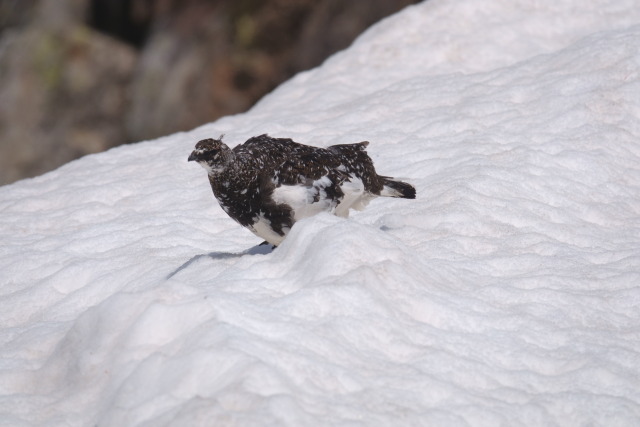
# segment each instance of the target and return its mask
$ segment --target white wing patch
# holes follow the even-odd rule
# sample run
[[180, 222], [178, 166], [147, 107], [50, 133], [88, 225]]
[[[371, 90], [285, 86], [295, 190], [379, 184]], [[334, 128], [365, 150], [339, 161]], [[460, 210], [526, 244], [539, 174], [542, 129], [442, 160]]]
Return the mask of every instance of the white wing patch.
[[348, 217], [350, 209], [363, 210], [374, 196], [365, 192], [363, 180], [351, 176], [350, 180], [344, 181], [340, 187], [344, 195], [339, 204], [339, 201], [328, 197], [325, 189], [333, 184], [331, 180], [325, 176], [313, 182], [312, 186], [302, 185], [283, 185], [275, 189], [273, 193], [273, 198], [276, 203], [284, 203], [288, 205], [293, 209], [295, 221], [324, 212], [332, 213], [341, 217]]
[[275, 189], [273, 193], [273, 198], [276, 203], [283, 203], [288, 205], [293, 209], [295, 221], [315, 215], [321, 212], [326, 212], [333, 213], [336, 207], [337, 200], [328, 198], [326, 193], [325, 188], [333, 184], [331, 180], [325, 176], [313, 182], [311, 186], [301, 185], [283, 185]]

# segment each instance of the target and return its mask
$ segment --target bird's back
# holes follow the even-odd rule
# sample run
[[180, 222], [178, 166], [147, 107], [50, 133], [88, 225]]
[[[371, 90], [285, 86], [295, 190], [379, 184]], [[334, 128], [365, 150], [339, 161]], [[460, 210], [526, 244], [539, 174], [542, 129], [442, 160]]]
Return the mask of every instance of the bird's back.
[[254, 167], [258, 167], [263, 171], [273, 170], [289, 158], [297, 158], [318, 149], [317, 148], [295, 142], [288, 138], [273, 138], [265, 134], [248, 139], [245, 143], [236, 146], [233, 150], [240, 162], [245, 162], [252, 163]]
[[378, 195], [382, 187], [382, 182], [376, 173], [371, 159], [366, 152], [367, 141], [351, 144], [334, 145], [327, 148], [323, 148], [297, 143], [288, 138], [272, 138], [265, 134], [251, 138], [244, 143], [235, 147], [234, 151], [238, 157], [249, 163], [263, 173], [273, 174], [275, 182], [280, 185], [306, 184], [310, 180], [316, 180], [328, 175], [340, 183], [346, 179], [354, 177], [362, 180], [366, 191]]

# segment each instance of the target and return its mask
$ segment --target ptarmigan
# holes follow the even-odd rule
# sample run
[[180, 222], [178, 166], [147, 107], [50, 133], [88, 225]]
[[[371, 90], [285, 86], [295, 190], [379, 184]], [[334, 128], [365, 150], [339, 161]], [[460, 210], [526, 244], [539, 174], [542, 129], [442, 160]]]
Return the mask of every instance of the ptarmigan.
[[265, 134], [254, 137], [231, 149], [220, 139], [206, 139], [198, 142], [187, 161], [197, 161], [208, 173], [209, 181], [215, 196], [224, 211], [237, 222], [271, 244], [276, 246], [280, 244], [296, 221], [325, 211], [346, 218], [350, 209], [362, 210], [373, 198], [380, 196], [414, 199], [416, 192], [413, 185], [376, 174], [372, 161], [366, 152], [367, 141], [352, 144], [334, 145], [327, 148], [320, 148], [297, 143], [287, 138], [273, 138]]

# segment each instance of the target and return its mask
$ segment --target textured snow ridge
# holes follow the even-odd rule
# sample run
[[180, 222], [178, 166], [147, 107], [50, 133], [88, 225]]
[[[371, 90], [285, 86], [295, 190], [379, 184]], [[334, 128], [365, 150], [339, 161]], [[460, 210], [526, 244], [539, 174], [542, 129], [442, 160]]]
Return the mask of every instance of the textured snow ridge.
[[[281, 86], [248, 113], [225, 118], [194, 130], [85, 157], [43, 176], [0, 188], [0, 426], [319, 426], [449, 425], [454, 426], [634, 426], [640, 424], [640, 37], [640, 9], [634, 1], [431, 1], [407, 9], [373, 27], [348, 50]], [[417, 186], [417, 200], [379, 199], [347, 219], [321, 214], [298, 222], [282, 245], [270, 253], [217, 206], [202, 169], [185, 161], [197, 140], [225, 133], [231, 145], [264, 132], [319, 146], [370, 140], [368, 150], [381, 174], [403, 178]]]

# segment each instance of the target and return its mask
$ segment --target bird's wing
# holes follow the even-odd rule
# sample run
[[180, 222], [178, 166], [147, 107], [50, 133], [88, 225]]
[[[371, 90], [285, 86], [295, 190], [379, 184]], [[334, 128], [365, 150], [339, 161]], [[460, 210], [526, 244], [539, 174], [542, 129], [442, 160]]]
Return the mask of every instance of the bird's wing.
[[355, 172], [361, 175], [360, 171], [366, 170], [375, 172], [372, 161], [366, 151], [366, 148], [370, 142], [367, 141], [351, 144], [341, 144], [328, 147], [327, 150], [335, 156], [342, 165], [346, 168], [349, 173], [353, 173]]
[[287, 159], [278, 166], [274, 172], [274, 178], [276, 185], [311, 185], [312, 182], [327, 176], [335, 179], [339, 184], [345, 179], [339, 171], [340, 161], [335, 155], [325, 150], [320, 149]]
[[290, 207], [295, 220], [314, 215], [322, 211], [332, 212], [345, 196], [340, 186], [349, 176], [339, 169], [340, 161], [331, 153], [321, 149], [306, 154], [289, 158], [276, 168], [270, 176], [264, 176], [273, 187], [271, 192], [264, 197], [269, 198], [269, 202]]
[[365, 191], [372, 194], [379, 194], [383, 187], [383, 177], [378, 176], [375, 170], [372, 160], [366, 152], [366, 148], [370, 142], [364, 141], [353, 144], [348, 144], [334, 145], [327, 148], [327, 150], [335, 155], [339, 160], [342, 169], [350, 176], [355, 177], [363, 181]]

